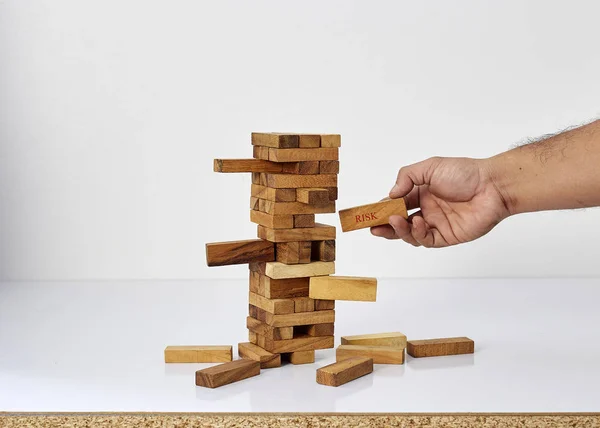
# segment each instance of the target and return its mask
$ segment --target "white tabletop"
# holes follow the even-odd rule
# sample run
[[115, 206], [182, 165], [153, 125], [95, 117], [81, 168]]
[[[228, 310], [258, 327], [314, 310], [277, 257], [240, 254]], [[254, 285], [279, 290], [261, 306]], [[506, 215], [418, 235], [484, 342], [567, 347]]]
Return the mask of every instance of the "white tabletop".
[[247, 280], [181, 281], [0, 283], [0, 411], [319, 412], [583, 412], [600, 410], [600, 279], [380, 280], [377, 303], [336, 302], [336, 347], [340, 336], [400, 330], [412, 339], [469, 335], [476, 343], [475, 355], [413, 359], [408, 357], [404, 366], [376, 365], [374, 373], [335, 389], [315, 383], [315, 369], [334, 361], [334, 350], [318, 351], [315, 364], [263, 370], [259, 376], [213, 390], [194, 386], [194, 372], [210, 364], [164, 364], [162, 351], [166, 345], [236, 344], [246, 340]]

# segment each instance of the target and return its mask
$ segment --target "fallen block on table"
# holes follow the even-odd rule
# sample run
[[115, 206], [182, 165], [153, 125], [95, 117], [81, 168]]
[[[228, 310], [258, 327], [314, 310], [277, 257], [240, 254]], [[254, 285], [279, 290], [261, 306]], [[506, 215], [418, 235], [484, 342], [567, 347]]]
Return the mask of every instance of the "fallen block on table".
[[328, 386], [332, 386], [336, 387], [373, 372], [373, 360], [368, 358], [360, 357], [353, 357], [318, 369], [316, 373], [316, 379], [317, 383]]
[[339, 361], [354, 357], [360, 357], [371, 358], [374, 364], [404, 364], [404, 348], [399, 348], [383, 346], [372, 346], [350, 345], [341, 345], [336, 350], [336, 360]]
[[252, 239], [250, 240], [232, 241], [226, 242], [206, 243], [206, 260], [208, 266], [219, 266], [240, 264], [263, 261], [275, 261], [275, 247], [273, 243], [260, 239]]
[[232, 346], [210, 345], [205, 346], [167, 346], [164, 351], [165, 363], [219, 363], [232, 361]]
[[319, 276], [310, 278], [309, 291], [309, 297], [316, 299], [331, 300], [366, 301], [376, 301], [377, 285], [377, 278], [339, 276]]
[[238, 343], [238, 353], [241, 358], [249, 359], [260, 362], [260, 368], [263, 369], [281, 367], [281, 354], [274, 354], [252, 343], [244, 342], [246, 343]]
[[261, 374], [260, 373], [260, 362], [247, 359], [243, 359], [229, 362], [205, 369], [196, 371], [196, 385], [210, 388], [214, 388], [229, 384]]
[[389, 199], [379, 202], [371, 204], [340, 210], [339, 214], [342, 230], [344, 232], [380, 225], [388, 224], [390, 215], [400, 215], [407, 219], [408, 215], [404, 199], [399, 198], [397, 199]]
[[469, 354], [474, 353], [474, 341], [466, 337], [455, 337], [451, 338], [445, 338], [421, 340], [412, 340], [407, 342], [407, 353], [414, 358], [439, 356], [443, 356], [465, 354]]
[[406, 348], [407, 342], [407, 337], [403, 333], [397, 332], [391, 332], [387, 333], [381, 333], [346, 336], [341, 337], [341, 344], [346, 345], [380, 346], [385, 346], [401, 348]]

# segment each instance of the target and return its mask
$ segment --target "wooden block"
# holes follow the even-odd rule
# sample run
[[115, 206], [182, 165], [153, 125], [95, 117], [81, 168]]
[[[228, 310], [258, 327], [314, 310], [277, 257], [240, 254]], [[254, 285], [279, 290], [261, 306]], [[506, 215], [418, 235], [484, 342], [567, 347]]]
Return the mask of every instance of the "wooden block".
[[339, 161], [334, 160], [332, 161], [320, 161], [319, 164], [319, 173], [322, 174], [339, 174]]
[[298, 297], [293, 299], [294, 303], [294, 312], [296, 313], [307, 312], [311, 312], [315, 310], [315, 300], [308, 297]]
[[293, 215], [294, 219], [294, 228], [300, 228], [315, 227], [315, 215], [313, 214], [296, 214], [298, 215]]
[[[335, 274], [335, 262], [312, 262], [307, 264], [289, 265], [277, 262], [269, 262], [262, 265], [264, 268], [264, 275], [265, 275], [273, 279], [277, 279], [300, 278]], [[262, 262], [258, 262], [259, 266]]]
[[259, 261], [275, 261], [275, 248], [272, 243], [261, 239], [211, 243], [206, 244], [206, 260], [208, 266], [219, 266], [241, 264]]
[[232, 346], [167, 346], [164, 351], [165, 363], [215, 363], [232, 361]]
[[250, 209], [252, 210], [256, 210], [258, 211], [260, 207], [259, 202], [262, 200], [254, 197], [251, 197], [250, 200]]
[[422, 340], [412, 340], [407, 342], [407, 351], [410, 356], [417, 358], [423, 357], [442, 356], [474, 353], [474, 341], [466, 337], [455, 337], [451, 338], [446, 338]]
[[315, 309], [316, 311], [325, 310], [331, 310], [335, 309], [335, 301], [333, 300], [329, 300], [315, 299]]
[[337, 187], [337, 174], [317, 174], [307, 175], [285, 174], [281, 174], [261, 173], [261, 180], [266, 181], [266, 186], [274, 188], [324, 188]]
[[270, 133], [252, 133], [252, 145], [257, 146], [261, 146], [277, 148], [299, 148], [299, 136], [292, 134]]
[[253, 173], [251, 174], [252, 180], [252, 184], [260, 185], [261, 173]]
[[249, 331], [248, 334], [248, 338], [250, 343], [256, 344], [258, 340], [258, 338], [257, 334], [251, 331]]
[[260, 369], [276, 368], [281, 366], [281, 354], [274, 354], [252, 343], [245, 342], [247, 343], [238, 343], [238, 355], [242, 358], [260, 362]]
[[268, 298], [283, 298], [306, 297], [308, 296], [309, 288], [309, 278], [304, 277], [304, 278], [276, 279], [272, 279], [265, 275], [260, 275], [260, 291], [264, 290], [264, 296]]
[[341, 135], [337, 134], [321, 134], [321, 147], [341, 147]]
[[276, 261], [286, 264], [302, 264], [311, 262], [311, 248], [312, 246], [310, 241], [299, 241], [297, 242], [289, 242], [277, 243], [275, 248]]
[[272, 215], [260, 211], [252, 210], [250, 212], [250, 218], [251, 222], [255, 223], [268, 228], [275, 229], [289, 229], [294, 227], [294, 215]]
[[288, 356], [290, 363], [296, 365], [315, 363], [315, 350], [309, 350], [307, 351], [300, 351], [289, 353]]
[[293, 300], [289, 299], [269, 299], [265, 297], [255, 293], [249, 291], [249, 303], [252, 305], [262, 309], [273, 314], [285, 314], [294, 313], [295, 304]]
[[261, 199], [269, 200], [275, 202], [292, 202], [296, 201], [296, 189], [277, 189], [256, 184], [252, 184], [251, 189], [251, 196]]
[[358, 357], [354, 357], [343, 361], [337, 362], [321, 368], [317, 370], [316, 380], [319, 384], [336, 387], [344, 384], [363, 376], [373, 372], [373, 360], [368, 358]]
[[334, 323], [326, 323], [324, 324], [318, 324], [306, 326], [306, 330], [305, 331], [308, 335], [317, 337], [318, 336], [334, 336]]
[[[336, 235], [336, 227], [317, 223], [316, 222], [315, 227], [311, 228], [274, 229], [268, 228], [261, 225], [256, 226], [259, 238], [272, 242], [277, 243], [289, 242], [329, 240], [335, 239]], [[308, 244], [307, 252], [310, 262], [310, 256], [311, 244]]]
[[376, 278], [338, 276], [319, 276], [310, 279], [309, 292], [309, 296], [315, 299], [334, 300], [367, 301], [376, 301], [377, 283]]
[[260, 294], [262, 295], [260, 287], [260, 276], [261, 276], [258, 272], [254, 272], [250, 271], [249, 274], [250, 274], [249, 283], [249, 290], [254, 293]]
[[321, 143], [321, 139], [320, 135], [314, 134], [300, 134], [299, 137], [299, 147], [302, 148], [319, 148]]
[[[293, 326], [283, 327], [273, 327], [251, 316], [247, 317], [247, 321], [246, 325], [249, 330], [254, 333], [259, 334], [271, 340], [278, 340], [293, 339]], [[260, 316], [259, 314], [256, 315]]]
[[253, 158], [257, 159], [266, 160], [268, 161], [269, 157], [269, 147], [261, 146], [253, 146]]
[[249, 305], [249, 312], [250, 316], [272, 327], [294, 327], [310, 325], [334, 323], [335, 321], [335, 310], [325, 311], [304, 312], [292, 314], [276, 315], [270, 313], [252, 305]]
[[[319, 161], [307, 161], [303, 162], [276, 163], [283, 166], [280, 172], [287, 174], [311, 175], [320, 174], [320, 165]], [[278, 172], [277, 170], [273, 172]]]
[[370, 334], [347, 336], [341, 337], [341, 344], [346, 345], [380, 346], [385, 346], [406, 349], [407, 342], [407, 338], [403, 333], [397, 332], [391, 332], [389, 333], [382, 333]]
[[214, 388], [239, 381], [248, 378], [259, 375], [260, 373], [260, 362], [246, 359], [242, 359], [196, 371], [196, 385], [210, 388]]
[[311, 257], [313, 261], [331, 262], [335, 261], [335, 240], [327, 240], [323, 241], [312, 241]]
[[329, 197], [330, 201], [336, 201], [338, 198], [338, 187], [330, 187], [328, 188], [329, 192]]
[[250, 173], [254, 172], [275, 173], [283, 172], [283, 167], [281, 163], [277, 163], [259, 159], [214, 159], [214, 172], [227, 173]]
[[375, 203], [346, 209], [339, 211], [339, 215], [342, 228], [344, 232], [380, 225], [388, 224], [390, 215], [400, 215], [407, 219], [408, 216], [405, 203], [402, 197], [397, 199], [389, 199]]
[[297, 337], [287, 340], [271, 340], [257, 334], [257, 345], [273, 353], [281, 353], [305, 351], [310, 350], [334, 348], [334, 336], [326, 336], [314, 337], [306, 335], [306, 336]]
[[269, 148], [269, 160], [275, 162], [294, 162], [311, 161], [334, 160], [339, 160], [339, 149], [336, 147], [329, 147], [327, 148], [304, 148], [298, 149], [292, 148], [288, 149], [284, 148]]
[[322, 206], [330, 204], [329, 193], [328, 189], [324, 188], [297, 188], [296, 191], [296, 200], [299, 202], [310, 205]]
[[292, 215], [305, 214], [328, 213], [334, 213], [336, 209], [335, 202], [330, 202], [325, 205], [309, 205], [298, 202], [275, 202], [267, 200], [263, 200], [266, 202], [258, 206], [265, 212], [271, 215]]
[[336, 350], [336, 361], [342, 361], [349, 358], [358, 357], [372, 358], [374, 364], [404, 364], [404, 348], [398, 348], [383, 346], [372, 346], [350, 345], [341, 345]]

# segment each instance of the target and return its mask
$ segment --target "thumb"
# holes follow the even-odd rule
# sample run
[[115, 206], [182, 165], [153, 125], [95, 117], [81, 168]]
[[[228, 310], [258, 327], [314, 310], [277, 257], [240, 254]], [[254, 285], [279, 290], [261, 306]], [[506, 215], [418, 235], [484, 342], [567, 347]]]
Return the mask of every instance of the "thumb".
[[396, 183], [389, 194], [390, 198], [394, 199], [407, 196], [414, 187], [426, 184], [430, 184], [431, 177], [435, 169], [442, 159], [440, 158], [429, 158], [429, 159], [407, 166], [401, 168], [397, 177]]

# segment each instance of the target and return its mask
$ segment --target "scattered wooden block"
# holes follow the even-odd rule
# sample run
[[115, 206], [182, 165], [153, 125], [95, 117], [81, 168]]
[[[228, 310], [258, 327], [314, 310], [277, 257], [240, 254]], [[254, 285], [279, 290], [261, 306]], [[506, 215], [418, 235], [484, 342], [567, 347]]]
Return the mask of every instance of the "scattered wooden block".
[[232, 346], [167, 346], [164, 351], [165, 363], [215, 363], [232, 361]]
[[315, 299], [315, 309], [316, 311], [325, 310], [331, 310], [335, 309], [335, 301], [331, 300]]
[[403, 198], [389, 199], [376, 203], [340, 210], [339, 215], [342, 229], [345, 232], [380, 225], [388, 224], [390, 215], [400, 215], [407, 219], [408, 217], [405, 203]]
[[261, 335], [271, 340], [284, 340], [293, 338], [293, 327], [273, 327], [251, 316], [248, 316], [246, 324], [247, 328], [254, 333]]
[[310, 205], [298, 202], [276, 202], [264, 200], [263, 204], [258, 206], [263, 211], [272, 215], [291, 215], [306, 214], [329, 213], [334, 213], [336, 208], [335, 202], [330, 202], [324, 205]]
[[319, 169], [319, 173], [322, 174], [338, 174], [339, 172], [339, 161], [334, 160], [332, 161], [320, 161]]
[[[227, 173], [250, 173], [254, 172], [273, 173], [279, 173], [283, 171], [283, 164], [279, 163], [271, 162], [267, 160], [255, 159], [214, 159], [214, 172]], [[317, 165], [317, 170], [321, 169]]]
[[373, 360], [368, 358], [358, 357], [354, 357], [346, 360], [334, 363], [318, 369], [316, 377], [317, 383], [328, 386], [332, 386], [336, 387], [344, 384], [363, 376], [373, 372]]
[[306, 161], [304, 162], [276, 163], [275, 164], [283, 165], [281, 171], [272, 171], [275, 172], [281, 172], [287, 174], [312, 175], [320, 174], [320, 166], [319, 161]]
[[275, 248], [276, 261], [286, 264], [303, 264], [311, 262], [311, 248], [312, 246], [310, 241], [298, 241], [296, 242], [284, 242], [275, 244]]
[[308, 297], [297, 297], [293, 299], [294, 303], [294, 312], [296, 313], [307, 312], [313, 312], [315, 309], [315, 300]]
[[416, 358], [425, 357], [454, 355], [474, 353], [474, 341], [466, 337], [454, 337], [452, 338], [446, 338], [422, 340], [412, 340], [407, 342], [407, 351], [409, 355]]
[[309, 296], [315, 299], [334, 300], [365, 301], [376, 301], [377, 283], [376, 278], [337, 276], [319, 276], [310, 278], [309, 291]]
[[274, 354], [252, 343], [245, 342], [247, 343], [238, 343], [238, 353], [241, 358], [243, 358], [259, 362], [261, 369], [275, 368], [281, 366], [281, 354]]
[[341, 136], [337, 134], [321, 134], [321, 147], [341, 147]]
[[332, 148], [304, 148], [300, 149], [272, 148], [269, 149], [269, 160], [275, 162], [294, 162], [311, 161], [334, 160], [339, 160], [339, 150], [336, 146]]
[[275, 202], [292, 202], [296, 201], [296, 189], [277, 189], [259, 185], [261, 184], [252, 184], [251, 189], [251, 196], [261, 199], [269, 200]]
[[251, 139], [254, 146], [262, 146], [276, 148], [299, 148], [299, 136], [292, 134], [270, 133], [252, 133]]
[[335, 310], [325, 311], [318, 311], [279, 315], [275, 315], [249, 304], [250, 308], [250, 316], [251, 316], [272, 327], [284, 327], [322, 324], [335, 323]]
[[312, 241], [311, 257], [313, 261], [331, 262], [335, 261], [335, 240], [327, 240], [323, 241]]
[[[307, 241], [334, 240], [336, 236], [336, 227], [317, 223], [316, 222], [315, 227], [311, 228], [274, 229], [268, 228], [261, 225], [257, 225], [258, 235], [260, 239], [276, 243], [288, 242]], [[309, 243], [307, 251], [310, 259], [310, 252], [311, 246]]]
[[407, 345], [407, 338], [403, 333], [397, 332], [391, 332], [389, 333], [382, 333], [346, 336], [341, 337], [341, 344], [346, 345], [380, 346], [385, 346], [405, 349]]
[[253, 158], [257, 159], [266, 160], [268, 161], [269, 157], [269, 147], [261, 146], [253, 146]]
[[206, 244], [206, 260], [208, 266], [219, 266], [241, 264], [259, 261], [275, 261], [275, 248], [272, 243], [261, 239], [211, 243]]
[[350, 345], [340, 345], [336, 351], [336, 360], [339, 361], [358, 356], [360, 357], [371, 358], [375, 364], [404, 364], [404, 348], [398, 348], [383, 346], [372, 346]]
[[329, 197], [329, 193], [328, 189], [324, 188], [297, 188], [296, 191], [296, 200], [299, 202], [310, 205], [324, 206], [330, 203]]
[[[264, 275], [265, 275], [273, 279], [277, 279], [300, 278], [318, 276], [335, 274], [335, 262], [312, 262], [307, 264], [289, 265], [277, 262], [269, 262], [261, 266], [264, 266]], [[259, 266], [263, 262], [258, 262]]]
[[281, 353], [305, 351], [310, 350], [334, 348], [334, 336], [323, 336], [319, 337], [305, 336], [297, 337], [287, 340], [271, 340], [261, 335], [257, 335], [257, 345], [273, 353]]
[[299, 137], [299, 147], [302, 148], [319, 148], [321, 143], [321, 139], [320, 135], [312, 134], [300, 134]]
[[273, 314], [285, 314], [294, 313], [295, 304], [293, 300], [289, 299], [269, 299], [265, 297], [255, 293], [249, 291], [249, 303], [255, 306]]
[[260, 362], [246, 359], [242, 359], [222, 364], [205, 369], [196, 371], [196, 385], [210, 388], [214, 388], [229, 384], [248, 378], [255, 376], [260, 374]]
[[302, 351], [292, 352], [287, 354], [291, 364], [297, 365], [315, 363], [315, 350], [309, 350], [307, 351]]
[[309, 335], [317, 337], [318, 336], [334, 336], [334, 323], [326, 323], [324, 324], [318, 324], [306, 326], [305, 332]]
[[[260, 180], [265, 182], [267, 187], [278, 188], [324, 188], [337, 187], [337, 180], [338, 176], [335, 174], [320, 174], [306, 175], [261, 173]], [[307, 150], [301, 149], [302, 152]]]
[[285, 279], [272, 279], [265, 275], [260, 275], [259, 294], [263, 295], [268, 298], [282, 298], [307, 297], [309, 290], [309, 278], [305, 277]]
[[273, 229], [289, 229], [294, 227], [294, 215], [272, 215], [260, 211], [252, 210], [250, 212], [250, 218], [251, 222]]
[[296, 228], [306, 228], [315, 227], [315, 214], [296, 214], [298, 215], [293, 215], [294, 221], [294, 223], [293, 227]]

